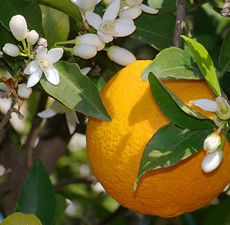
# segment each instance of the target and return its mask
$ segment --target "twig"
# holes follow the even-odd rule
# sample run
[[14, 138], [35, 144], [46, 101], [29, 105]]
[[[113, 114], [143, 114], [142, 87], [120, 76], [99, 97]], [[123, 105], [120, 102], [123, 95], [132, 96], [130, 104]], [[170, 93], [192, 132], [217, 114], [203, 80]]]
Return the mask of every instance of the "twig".
[[176, 4], [177, 8], [177, 15], [175, 28], [174, 33], [173, 44], [175, 47], [179, 47], [180, 45], [181, 40], [180, 35], [182, 34], [185, 24], [185, 0], [177, 0]]
[[68, 185], [75, 184], [93, 184], [97, 182], [97, 180], [94, 176], [90, 176], [88, 177], [77, 178], [62, 180], [58, 181], [54, 186], [56, 192], [57, 191], [64, 187]]
[[[44, 120], [42, 118], [38, 117], [35, 114], [35, 117], [33, 121], [33, 123], [29, 132], [26, 139], [25, 143], [22, 148], [22, 152], [23, 150], [26, 154], [27, 167], [30, 168], [32, 167], [33, 161], [33, 149], [36, 142], [38, 136], [43, 126], [43, 122]], [[47, 96], [41, 95], [38, 110], [40, 111], [44, 109], [47, 100]]]

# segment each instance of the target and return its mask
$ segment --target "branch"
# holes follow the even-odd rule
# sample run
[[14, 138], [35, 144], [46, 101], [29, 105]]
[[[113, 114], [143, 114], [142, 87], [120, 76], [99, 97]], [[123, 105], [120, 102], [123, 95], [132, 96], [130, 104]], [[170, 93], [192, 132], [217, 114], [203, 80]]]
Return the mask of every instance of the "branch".
[[58, 181], [54, 186], [56, 192], [57, 191], [64, 187], [68, 185], [75, 184], [94, 184], [98, 181], [97, 180], [94, 176], [88, 176], [90, 177], [75, 178], [67, 180], [68, 179], [64, 180], [62, 180]]
[[176, 4], [177, 8], [177, 15], [175, 28], [174, 33], [173, 44], [175, 47], [179, 47], [180, 45], [181, 40], [180, 36], [182, 33], [184, 29], [185, 25], [185, 0], [177, 0]]

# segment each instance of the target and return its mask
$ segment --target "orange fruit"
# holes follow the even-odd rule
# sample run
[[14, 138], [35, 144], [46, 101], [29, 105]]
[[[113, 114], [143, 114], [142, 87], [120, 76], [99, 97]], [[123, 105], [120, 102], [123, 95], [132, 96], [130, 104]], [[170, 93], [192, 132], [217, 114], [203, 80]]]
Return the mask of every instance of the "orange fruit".
[[[111, 122], [101, 121], [90, 117], [87, 128], [87, 149], [89, 162], [95, 175], [108, 193], [122, 205], [139, 213], [159, 216], [164, 217], [171, 217], [195, 210], [207, 204], [219, 194], [230, 181], [230, 150], [229, 142], [225, 143], [223, 163], [212, 173], [206, 174], [202, 172], [201, 165], [203, 159], [205, 155], [205, 151], [203, 150], [174, 166], [167, 168], [159, 169], [146, 173], [142, 178], [135, 193], [133, 190], [134, 183], [138, 173], [139, 165], [144, 148], [154, 133], [161, 127], [169, 123], [168, 119], [162, 114], [157, 104], [152, 96], [148, 82], [141, 80], [141, 73], [146, 66], [152, 61], [137, 61], [120, 71], [110, 80], [102, 91], [101, 96], [108, 111], [112, 118]], [[205, 82], [201, 81], [182, 81], [171, 80], [163, 83], [187, 104], [191, 100], [202, 98], [214, 99], [215, 96]], [[211, 116], [211, 114], [203, 111], [204, 114]]]

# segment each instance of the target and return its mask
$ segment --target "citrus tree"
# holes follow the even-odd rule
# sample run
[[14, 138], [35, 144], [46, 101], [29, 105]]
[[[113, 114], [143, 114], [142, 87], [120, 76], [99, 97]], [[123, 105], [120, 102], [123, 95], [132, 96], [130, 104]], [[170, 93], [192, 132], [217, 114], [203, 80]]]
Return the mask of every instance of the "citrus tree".
[[33, 0], [2, 0], [0, 10], [0, 146], [0, 217], [3, 225], [41, 225], [78, 224], [94, 225], [113, 224], [119, 225], [134, 224], [156, 225], [161, 224], [189, 224], [226, 225], [230, 223], [228, 211], [230, 206], [229, 192], [230, 174], [230, 106], [229, 102], [230, 88], [230, 0], [221, 1], [177, 0]]

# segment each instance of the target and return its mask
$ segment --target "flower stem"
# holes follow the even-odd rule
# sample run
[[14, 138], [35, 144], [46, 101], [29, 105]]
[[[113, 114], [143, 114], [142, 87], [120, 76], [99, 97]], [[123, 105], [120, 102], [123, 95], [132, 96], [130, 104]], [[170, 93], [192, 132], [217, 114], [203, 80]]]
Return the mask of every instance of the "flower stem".
[[62, 45], [71, 44], [75, 44], [75, 39], [72, 39], [74, 40], [70, 40], [61, 42], [55, 42], [55, 46]]

